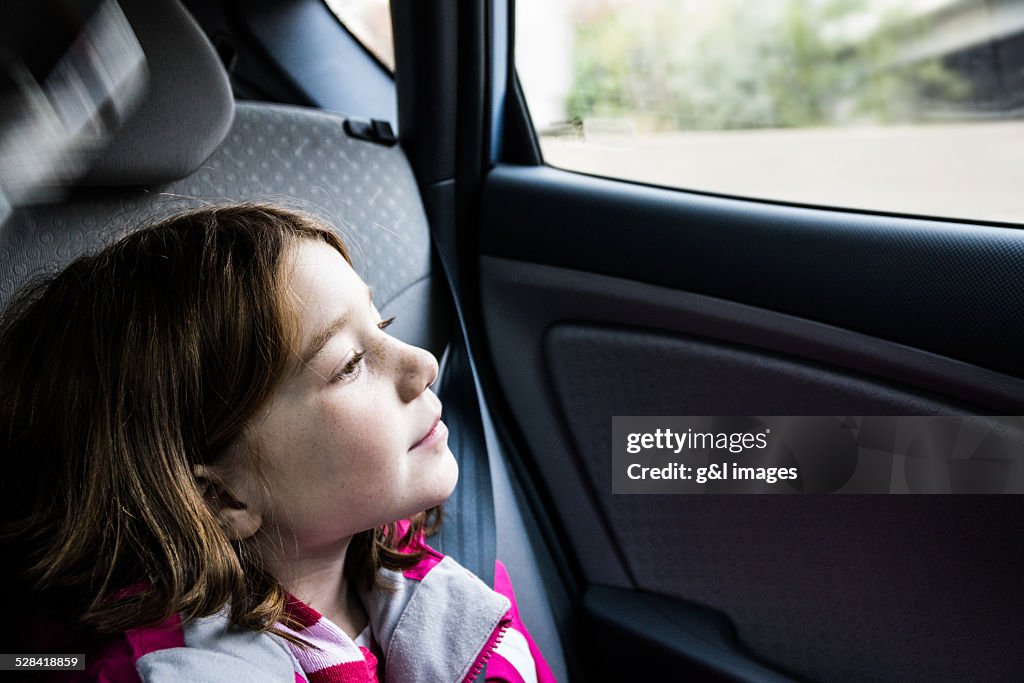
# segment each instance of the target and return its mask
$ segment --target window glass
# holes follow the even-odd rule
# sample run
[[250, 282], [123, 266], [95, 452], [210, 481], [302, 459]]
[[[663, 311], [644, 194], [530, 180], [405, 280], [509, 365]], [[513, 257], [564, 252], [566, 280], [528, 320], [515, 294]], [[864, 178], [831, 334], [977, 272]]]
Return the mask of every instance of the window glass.
[[352, 34], [393, 73], [394, 70], [394, 52], [389, 0], [325, 0], [326, 4]]
[[1024, 0], [568, 0], [517, 0], [516, 64], [546, 162], [567, 169], [701, 191], [810, 204], [997, 221], [1024, 222]]

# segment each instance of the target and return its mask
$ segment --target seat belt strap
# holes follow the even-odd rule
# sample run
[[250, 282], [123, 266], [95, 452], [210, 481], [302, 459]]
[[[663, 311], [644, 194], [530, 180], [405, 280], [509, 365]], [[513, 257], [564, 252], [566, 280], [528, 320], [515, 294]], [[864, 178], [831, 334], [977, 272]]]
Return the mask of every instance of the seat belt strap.
[[437, 393], [442, 398], [446, 423], [449, 428], [449, 445], [459, 466], [459, 482], [443, 509], [452, 522], [442, 526], [440, 543], [445, 554], [449, 554], [489, 585], [493, 585], [496, 550], [496, 540], [493, 495], [490, 470], [470, 356], [463, 336], [457, 334], [449, 345]]
[[443, 551], [475, 574], [489, 586], [493, 586], [496, 554], [496, 523], [490, 467], [481, 414], [479, 381], [468, 343], [465, 321], [458, 293], [452, 283], [448, 265], [442, 255], [441, 259], [456, 311], [456, 328], [446, 352], [436, 391], [444, 404], [443, 413], [449, 432], [449, 446], [459, 466], [459, 482], [444, 508], [445, 514], [453, 523], [441, 526], [438, 543]]

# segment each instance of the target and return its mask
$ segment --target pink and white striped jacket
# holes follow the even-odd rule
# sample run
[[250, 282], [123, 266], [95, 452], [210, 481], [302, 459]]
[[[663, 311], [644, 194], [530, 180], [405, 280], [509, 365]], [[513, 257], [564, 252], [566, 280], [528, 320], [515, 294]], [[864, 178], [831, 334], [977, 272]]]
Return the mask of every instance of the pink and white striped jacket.
[[157, 626], [135, 629], [87, 659], [87, 670], [69, 680], [103, 683], [167, 683], [183, 681], [242, 681], [249, 683], [457, 683], [477, 680], [485, 665], [487, 683], [551, 683], [555, 680], [535, 643], [521, 622], [507, 572], [501, 562], [496, 563], [495, 591], [456, 562], [427, 547], [425, 557], [414, 567], [401, 573], [384, 570], [396, 589], [392, 592], [377, 591], [360, 595], [369, 617], [371, 631], [384, 661], [380, 668], [374, 654], [359, 646], [311, 608], [295, 600], [288, 607], [302, 628], [294, 632], [308, 642], [323, 646], [320, 650], [301, 649], [274, 635], [230, 628], [225, 612], [186, 623], [175, 617]]

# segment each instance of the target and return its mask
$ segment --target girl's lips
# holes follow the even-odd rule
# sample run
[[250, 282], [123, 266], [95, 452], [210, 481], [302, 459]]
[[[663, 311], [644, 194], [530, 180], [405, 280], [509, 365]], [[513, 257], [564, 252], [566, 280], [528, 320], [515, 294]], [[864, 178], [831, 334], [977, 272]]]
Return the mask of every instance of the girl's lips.
[[427, 447], [440, 442], [446, 440], [448, 435], [448, 430], [445, 424], [440, 419], [439, 415], [435, 420], [434, 424], [428, 433], [417, 443], [410, 450], [418, 449], [423, 447]]

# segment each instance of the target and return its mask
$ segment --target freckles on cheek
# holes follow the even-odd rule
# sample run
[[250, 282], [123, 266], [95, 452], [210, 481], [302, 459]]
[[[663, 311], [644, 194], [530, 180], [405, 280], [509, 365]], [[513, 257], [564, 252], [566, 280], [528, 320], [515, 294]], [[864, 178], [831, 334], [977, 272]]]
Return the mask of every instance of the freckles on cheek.
[[402, 358], [400, 353], [397, 353], [393, 345], [381, 341], [371, 345], [374, 354], [378, 361], [378, 368], [376, 371], [386, 378], [394, 377], [396, 371], [400, 369]]

